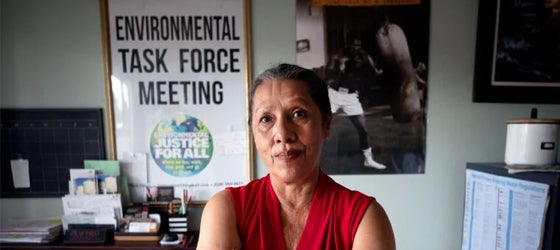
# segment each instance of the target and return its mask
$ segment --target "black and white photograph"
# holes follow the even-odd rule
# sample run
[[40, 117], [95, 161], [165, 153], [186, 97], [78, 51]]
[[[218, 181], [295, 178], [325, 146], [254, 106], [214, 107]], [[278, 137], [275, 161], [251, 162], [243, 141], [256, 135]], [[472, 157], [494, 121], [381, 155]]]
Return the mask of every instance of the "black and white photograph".
[[392, 1], [377, 1], [373, 3], [353, 4], [349, 6], [333, 1], [326, 2], [306, 0], [297, 0], [296, 24], [297, 40], [308, 39], [312, 46], [308, 52], [296, 54], [297, 64], [313, 70], [326, 81], [329, 87], [329, 96], [333, 117], [329, 137], [324, 144], [321, 162], [321, 167], [325, 173], [333, 175], [358, 174], [421, 174], [425, 172], [427, 95], [428, 91], [428, 69], [430, 8], [429, 1], [416, 1], [417, 3], [396, 4]]
[[302, 39], [304, 40], [300, 40], [296, 41], [296, 47], [297, 53], [308, 52], [310, 50], [310, 46], [309, 41], [308, 39]]

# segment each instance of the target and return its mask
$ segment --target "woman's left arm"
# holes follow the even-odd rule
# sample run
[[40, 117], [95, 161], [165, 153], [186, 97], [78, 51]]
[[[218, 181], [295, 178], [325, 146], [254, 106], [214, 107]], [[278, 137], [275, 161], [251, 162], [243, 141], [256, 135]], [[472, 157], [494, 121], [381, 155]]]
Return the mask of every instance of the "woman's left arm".
[[238, 234], [235, 210], [232, 202], [227, 191], [223, 190], [215, 194], [206, 204], [201, 219], [200, 231], [197, 249], [213, 249], [236, 250], [241, 249], [242, 245]]
[[353, 249], [355, 250], [359, 249], [392, 250], [396, 249], [394, 236], [391, 224], [385, 211], [381, 205], [375, 200], [373, 200], [368, 207], [358, 227], [353, 243]]

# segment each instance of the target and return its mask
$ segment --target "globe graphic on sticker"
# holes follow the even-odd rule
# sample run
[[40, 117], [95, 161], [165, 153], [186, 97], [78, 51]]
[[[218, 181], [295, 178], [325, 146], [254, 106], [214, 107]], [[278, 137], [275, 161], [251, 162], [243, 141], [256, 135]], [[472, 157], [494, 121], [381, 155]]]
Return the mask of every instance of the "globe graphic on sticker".
[[213, 140], [210, 131], [203, 122], [195, 117], [184, 114], [180, 114], [166, 119], [159, 122], [152, 132], [150, 139], [150, 147], [152, 158], [163, 171], [172, 176], [181, 177], [193, 176], [199, 173], [206, 168], [212, 157], [213, 151]]

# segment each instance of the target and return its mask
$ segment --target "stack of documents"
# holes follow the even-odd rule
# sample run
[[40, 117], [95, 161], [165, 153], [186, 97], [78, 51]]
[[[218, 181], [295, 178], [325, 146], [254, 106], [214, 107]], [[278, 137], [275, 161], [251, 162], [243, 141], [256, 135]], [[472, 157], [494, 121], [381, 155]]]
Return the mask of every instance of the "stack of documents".
[[65, 232], [68, 228], [68, 224], [104, 224], [102, 225], [110, 224], [117, 228], [117, 222], [122, 219], [122, 211], [121, 198], [120, 194], [106, 194], [104, 195], [67, 195], [62, 197], [63, 213], [64, 211], [63, 222], [63, 228]]
[[0, 226], [0, 243], [49, 243], [59, 239], [62, 235], [62, 222], [60, 218], [37, 218], [39, 219], [10, 220]]
[[553, 165], [522, 165], [518, 164], [516, 165], [506, 165], [506, 168], [510, 174], [520, 173], [529, 172], [560, 172], [560, 165], [557, 164]]

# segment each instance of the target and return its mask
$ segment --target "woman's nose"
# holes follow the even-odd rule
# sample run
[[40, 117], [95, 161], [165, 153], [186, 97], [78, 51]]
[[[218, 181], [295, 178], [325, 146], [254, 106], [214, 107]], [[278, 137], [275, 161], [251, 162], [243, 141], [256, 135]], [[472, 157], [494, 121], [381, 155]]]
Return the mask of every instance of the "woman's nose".
[[294, 142], [296, 138], [296, 134], [290, 121], [283, 119], [279, 119], [275, 125], [275, 132], [274, 139], [275, 143], [289, 143]]

